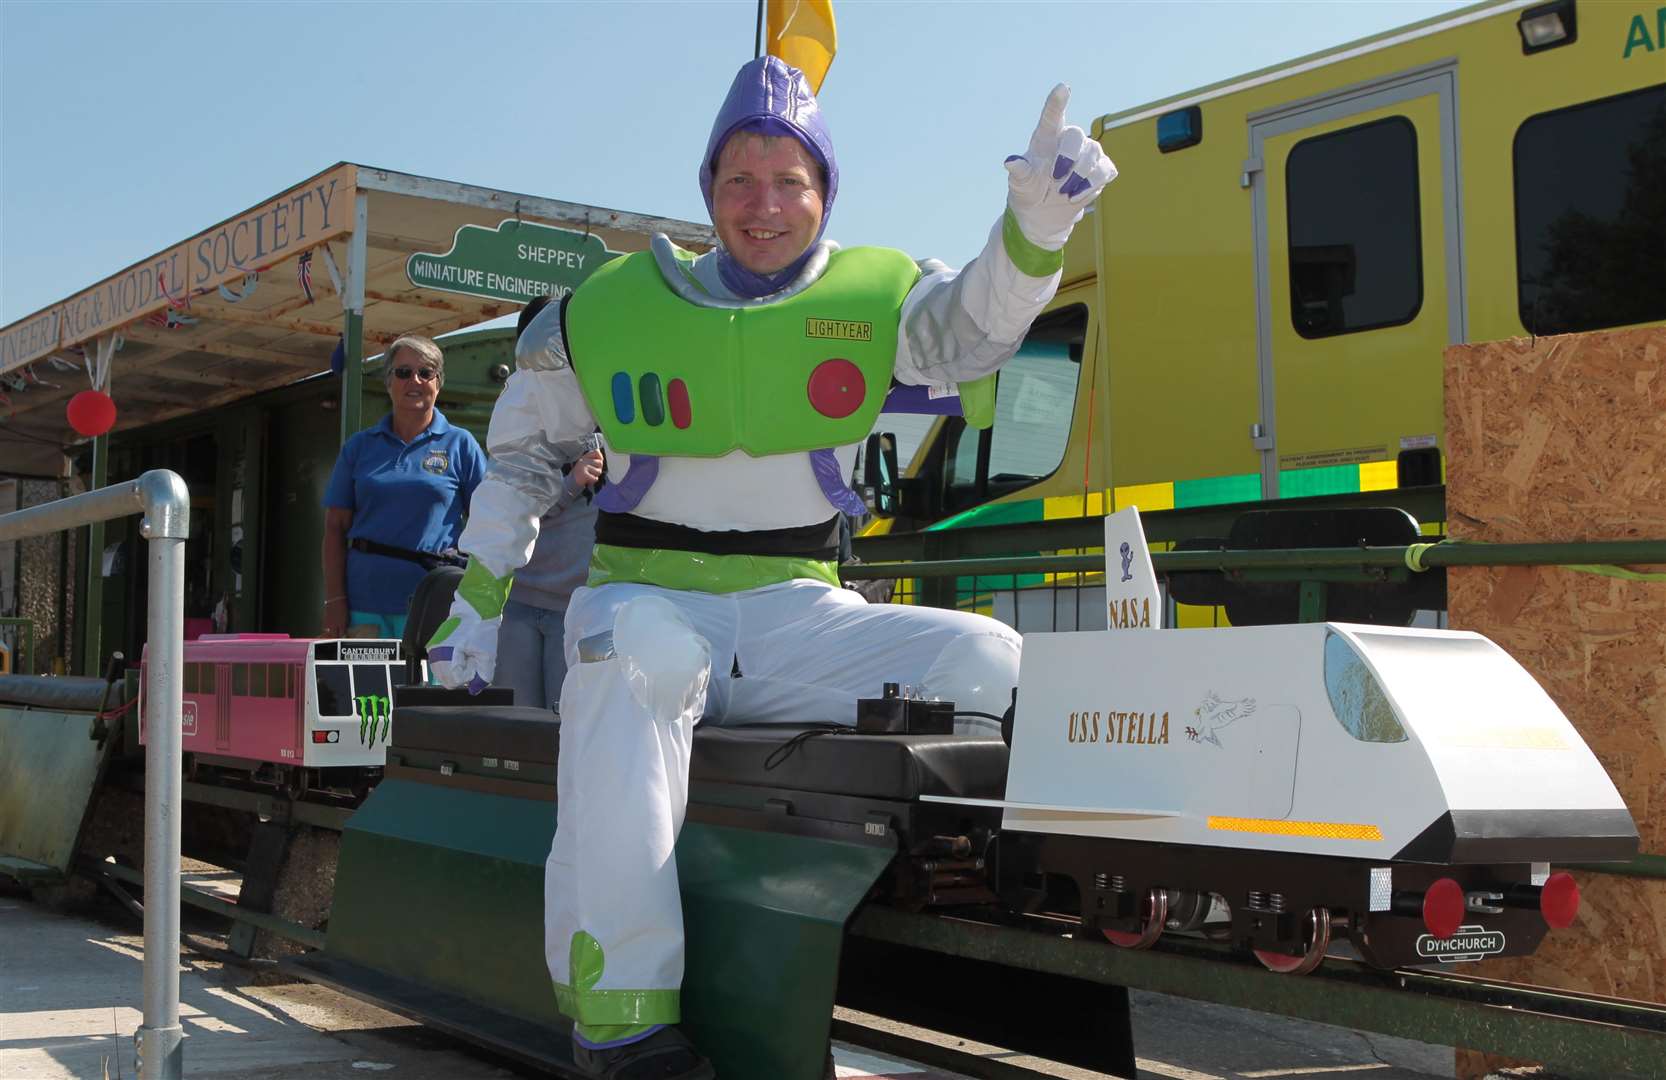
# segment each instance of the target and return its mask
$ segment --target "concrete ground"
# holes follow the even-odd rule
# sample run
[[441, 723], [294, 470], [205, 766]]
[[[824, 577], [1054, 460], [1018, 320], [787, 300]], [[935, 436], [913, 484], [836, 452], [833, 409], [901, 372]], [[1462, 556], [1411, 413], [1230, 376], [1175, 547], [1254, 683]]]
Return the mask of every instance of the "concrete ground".
[[[382, 1074], [405, 1080], [480, 1080], [534, 1075], [400, 1018], [317, 986], [293, 983], [262, 986], [260, 975], [186, 953], [181, 956], [181, 1014], [186, 1033], [185, 1068], [187, 1077], [256, 1080], [345, 1080]], [[96, 919], [53, 913], [14, 892], [0, 892], [0, 1076], [8, 1080], [97, 1080], [135, 1077], [132, 1034], [141, 1021], [141, 938], [124, 914], [101, 908]], [[1452, 1077], [1452, 1050], [1153, 994], [1135, 992], [1134, 1025], [1141, 1080], [1426, 1080]], [[841, 1080], [875, 1077], [946, 1080], [963, 1078], [843, 1044], [836, 1048], [836, 1070]], [[1028, 1066], [1064, 1080], [1095, 1080], [1102, 1075], [1040, 1063], [1001, 1051], [845, 1012], [845, 1018], [937, 1042], [1007, 1064]]]

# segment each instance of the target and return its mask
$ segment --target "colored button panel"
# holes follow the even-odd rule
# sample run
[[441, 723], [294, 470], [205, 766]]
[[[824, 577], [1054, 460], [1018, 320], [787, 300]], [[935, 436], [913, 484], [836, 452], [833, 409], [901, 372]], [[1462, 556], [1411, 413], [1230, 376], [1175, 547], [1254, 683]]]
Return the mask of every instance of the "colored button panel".
[[667, 388], [667, 398], [672, 421], [677, 429], [687, 429], [691, 422], [691, 406], [688, 390], [684, 381], [680, 379], [672, 379]]
[[839, 419], [851, 415], [862, 405], [866, 395], [865, 380], [858, 366], [846, 359], [834, 358], [819, 363], [809, 377], [807, 390], [810, 403], [817, 412], [830, 418]]
[[640, 377], [639, 384], [643, 420], [650, 426], [658, 426], [665, 421], [665, 412], [660, 379], [657, 374], [649, 373]]
[[635, 418], [635, 402], [631, 377], [625, 372], [616, 372], [611, 378], [611, 395], [616, 418], [621, 424], [631, 424]]

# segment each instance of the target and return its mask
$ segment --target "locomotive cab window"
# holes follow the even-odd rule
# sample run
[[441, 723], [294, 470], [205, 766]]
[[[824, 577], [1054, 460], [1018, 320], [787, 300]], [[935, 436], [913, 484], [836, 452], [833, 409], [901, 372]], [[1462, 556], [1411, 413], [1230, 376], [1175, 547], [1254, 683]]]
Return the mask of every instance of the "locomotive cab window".
[[317, 663], [315, 666], [319, 716], [348, 717], [353, 715], [353, 696], [348, 665], [337, 663]]
[[1363, 742], [1386, 743], [1406, 742], [1408, 737], [1385, 693], [1372, 672], [1348, 641], [1339, 634], [1329, 632], [1324, 640], [1324, 681], [1333, 711], [1341, 725], [1354, 738]]
[[960, 421], [945, 468], [946, 503], [950, 512], [978, 504], [1030, 485], [1052, 474], [1062, 463], [1068, 440], [1083, 357], [1087, 317], [1086, 306], [1075, 305], [1038, 317], [1016, 355], [1000, 370], [997, 379], [993, 425], [985, 431], [970, 428]]
[[1519, 309], [1523, 327], [1535, 336], [1569, 333], [1666, 319], [1666, 206], [1661, 193], [1666, 184], [1666, 84], [1529, 117], [1517, 131], [1513, 148]]
[[1289, 274], [1293, 329], [1304, 338], [1314, 339], [1405, 324], [1415, 318], [1421, 306], [1423, 288], [1416, 128], [1404, 117], [1396, 116], [1302, 140], [1289, 150], [1286, 169]]

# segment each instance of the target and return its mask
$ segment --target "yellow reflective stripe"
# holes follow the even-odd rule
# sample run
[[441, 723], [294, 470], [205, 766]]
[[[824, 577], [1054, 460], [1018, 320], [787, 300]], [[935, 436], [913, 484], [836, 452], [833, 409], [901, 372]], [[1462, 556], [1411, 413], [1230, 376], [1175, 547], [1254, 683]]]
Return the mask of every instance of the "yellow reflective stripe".
[[1397, 461], [1392, 460], [1387, 461], [1367, 462], [1359, 464], [1359, 491], [1391, 490], [1398, 487]]
[[1175, 503], [1174, 485], [1171, 481], [1147, 484], [1122, 486], [1114, 488], [1114, 501], [1116, 510], [1132, 505], [1144, 512], [1174, 509]]
[[1043, 506], [1044, 520], [1075, 518], [1087, 516], [1104, 516], [1105, 497], [1103, 492], [1089, 492], [1086, 497], [1086, 510], [1083, 509], [1083, 495], [1055, 496], [1045, 497]]
[[1384, 838], [1380, 829], [1377, 825], [1341, 823], [1280, 820], [1209, 815], [1207, 819], [1207, 827], [1212, 830], [1291, 836], [1308, 836], [1332, 839], [1380, 841]]

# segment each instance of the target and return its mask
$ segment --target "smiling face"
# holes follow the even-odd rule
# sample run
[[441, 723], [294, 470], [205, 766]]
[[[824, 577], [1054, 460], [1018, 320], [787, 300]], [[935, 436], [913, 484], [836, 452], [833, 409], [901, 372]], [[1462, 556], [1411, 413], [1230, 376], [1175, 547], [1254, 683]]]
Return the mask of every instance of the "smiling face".
[[[424, 380], [421, 375], [436, 375], [436, 369], [411, 348], [398, 348], [387, 360], [387, 387], [395, 414], [414, 418], [427, 416], [434, 409], [440, 385], [439, 378], [433, 377]], [[399, 378], [398, 371], [410, 370], [410, 378]]]
[[764, 136], [743, 132], [731, 137], [721, 150], [713, 174], [712, 195], [714, 226], [725, 248], [746, 269], [759, 274], [772, 274], [792, 264], [809, 246], [819, 232], [823, 213], [823, 197], [819, 166], [809, 152], [794, 138]]

